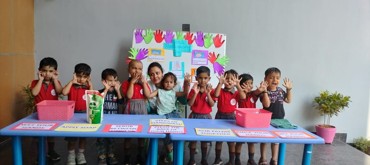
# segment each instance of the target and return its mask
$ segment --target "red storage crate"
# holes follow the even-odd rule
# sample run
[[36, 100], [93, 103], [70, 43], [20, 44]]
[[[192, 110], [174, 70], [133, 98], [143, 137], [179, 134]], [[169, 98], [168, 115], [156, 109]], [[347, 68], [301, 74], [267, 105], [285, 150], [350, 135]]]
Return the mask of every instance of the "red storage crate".
[[35, 106], [37, 107], [38, 117], [39, 120], [62, 120], [64, 121], [69, 120], [73, 117], [74, 113], [75, 101], [59, 100], [45, 100], [40, 102]]
[[253, 108], [236, 108], [236, 124], [247, 128], [266, 128], [270, 126], [270, 124], [272, 113], [266, 110]]

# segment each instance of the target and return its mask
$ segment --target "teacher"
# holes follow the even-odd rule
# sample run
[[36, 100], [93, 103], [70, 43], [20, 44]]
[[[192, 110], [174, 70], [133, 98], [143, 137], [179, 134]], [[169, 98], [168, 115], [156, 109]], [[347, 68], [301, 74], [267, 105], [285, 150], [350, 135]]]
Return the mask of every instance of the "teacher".
[[[161, 65], [157, 62], [152, 62], [148, 67], [147, 73], [149, 76], [150, 80], [148, 80], [148, 84], [150, 88], [151, 91], [154, 91], [161, 87], [161, 83], [160, 83], [163, 77], [163, 69]], [[157, 97], [154, 97], [148, 100], [149, 107], [150, 109], [149, 114], [157, 114]], [[175, 91], [182, 91], [181, 84], [179, 83], [174, 87]], [[178, 98], [182, 104], [187, 104], [185, 103], [184, 102], [181, 98]], [[183, 99], [186, 100], [186, 99], [187, 98]]]

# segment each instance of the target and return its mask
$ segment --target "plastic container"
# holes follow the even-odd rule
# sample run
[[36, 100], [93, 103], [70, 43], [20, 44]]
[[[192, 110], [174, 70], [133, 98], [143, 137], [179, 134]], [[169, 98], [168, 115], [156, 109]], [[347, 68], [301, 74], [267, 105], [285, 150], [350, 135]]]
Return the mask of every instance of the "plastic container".
[[58, 120], [65, 121], [69, 120], [73, 117], [74, 113], [75, 101], [59, 100], [45, 100], [40, 102], [35, 106], [37, 107], [38, 117], [39, 120]]
[[247, 128], [268, 128], [270, 125], [272, 113], [266, 110], [253, 108], [236, 108], [236, 124]]

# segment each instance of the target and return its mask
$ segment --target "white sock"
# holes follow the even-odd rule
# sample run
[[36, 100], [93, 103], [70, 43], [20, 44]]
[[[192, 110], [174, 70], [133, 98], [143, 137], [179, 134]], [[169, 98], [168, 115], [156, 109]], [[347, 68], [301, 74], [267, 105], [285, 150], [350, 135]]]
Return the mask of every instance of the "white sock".
[[75, 150], [71, 150], [67, 151], [70, 152], [68, 153], [74, 155], [75, 154]]
[[84, 149], [79, 149], [79, 153], [83, 153], [84, 151]]

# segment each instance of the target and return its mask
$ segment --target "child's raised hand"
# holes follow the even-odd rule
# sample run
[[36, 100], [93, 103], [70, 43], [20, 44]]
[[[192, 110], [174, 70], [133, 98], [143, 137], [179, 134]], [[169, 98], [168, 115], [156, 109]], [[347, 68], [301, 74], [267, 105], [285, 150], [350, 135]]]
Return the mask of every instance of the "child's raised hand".
[[232, 77], [232, 81], [234, 84], [232, 85], [236, 85], [235, 86], [239, 84], [241, 83], [239, 82], [243, 79], [241, 78], [236, 77], [238, 76], [233, 75]]
[[213, 89], [211, 84], [209, 82], [206, 87], [206, 92], [209, 93], [213, 90], [211, 89]]
[[55, 71], [55, 72], [52, 76], [52, 80], [58, 80], [59, 73], [57, 72], [59, 71]]
[[133, 84], [137, 82], [139, 82], [137, 81], [141, 78], [141, 74], [133, 73], [135, 74], [131, 75], [131, 79], [130, 83], [134, 83]]
[[257, 87], [258, 91], [262, 92], [267, 91], [267, 89], [268, 85], [266, 81], [263, 81], [261, 82], [259, 87]]
[[76, 73], [73, 73], [72, 83], [75, 84], [79, 84], [77, 80], [77, 78]]
[[291, 90], [292, 88], [292, 81], [288, 78], [284, 78], [284, 83], [282, 84], [286, 89], [287, 90]]
[[195, 82], [192, 88], [192, 91], [193, 89], [195, 93], [198, 93], [200, 89], [197, 82]]
[[189, 73], [186, 73], [184, 77], [184, 84], [189, 84], [190, 86], [191, 76]]
[[225, 76], [223, 75], [222, 75], [218, 77], [217, 75], [218, 80], [219, 78], [219, 83], [222, 84], [226, 83], [225, 82]]
[[117, 91], [119, 91], [121, 86], [121, 83], [119, 81], [115, 81], [114, 84], [114, 89]]
[[243, 90], [244, 91], [247, 93], [252, 92], [250, 91], [254, 88], [250, 85], [248, 85], [245, 81], [241, 86], [241, 87]]
[[43, 81], [45, 77], [44, 73], [41, 71], [39, 71], [38, 74], [38, 79]]
[[107, 82], [106, 80], [102, 80], [102, 84], [103, 84], [105, 89], [109, 89], [111, 87]]
[[145, 75], [141, 75], [141, 80], [140, 81], [144, 84], [148, 83], [147, 82], [146, 76]]
[[90, 80], [92, 80], [90, 75], [87, 81], [88, 86], [92, 87], [90, 86], [92, 86], [92, 81]]

